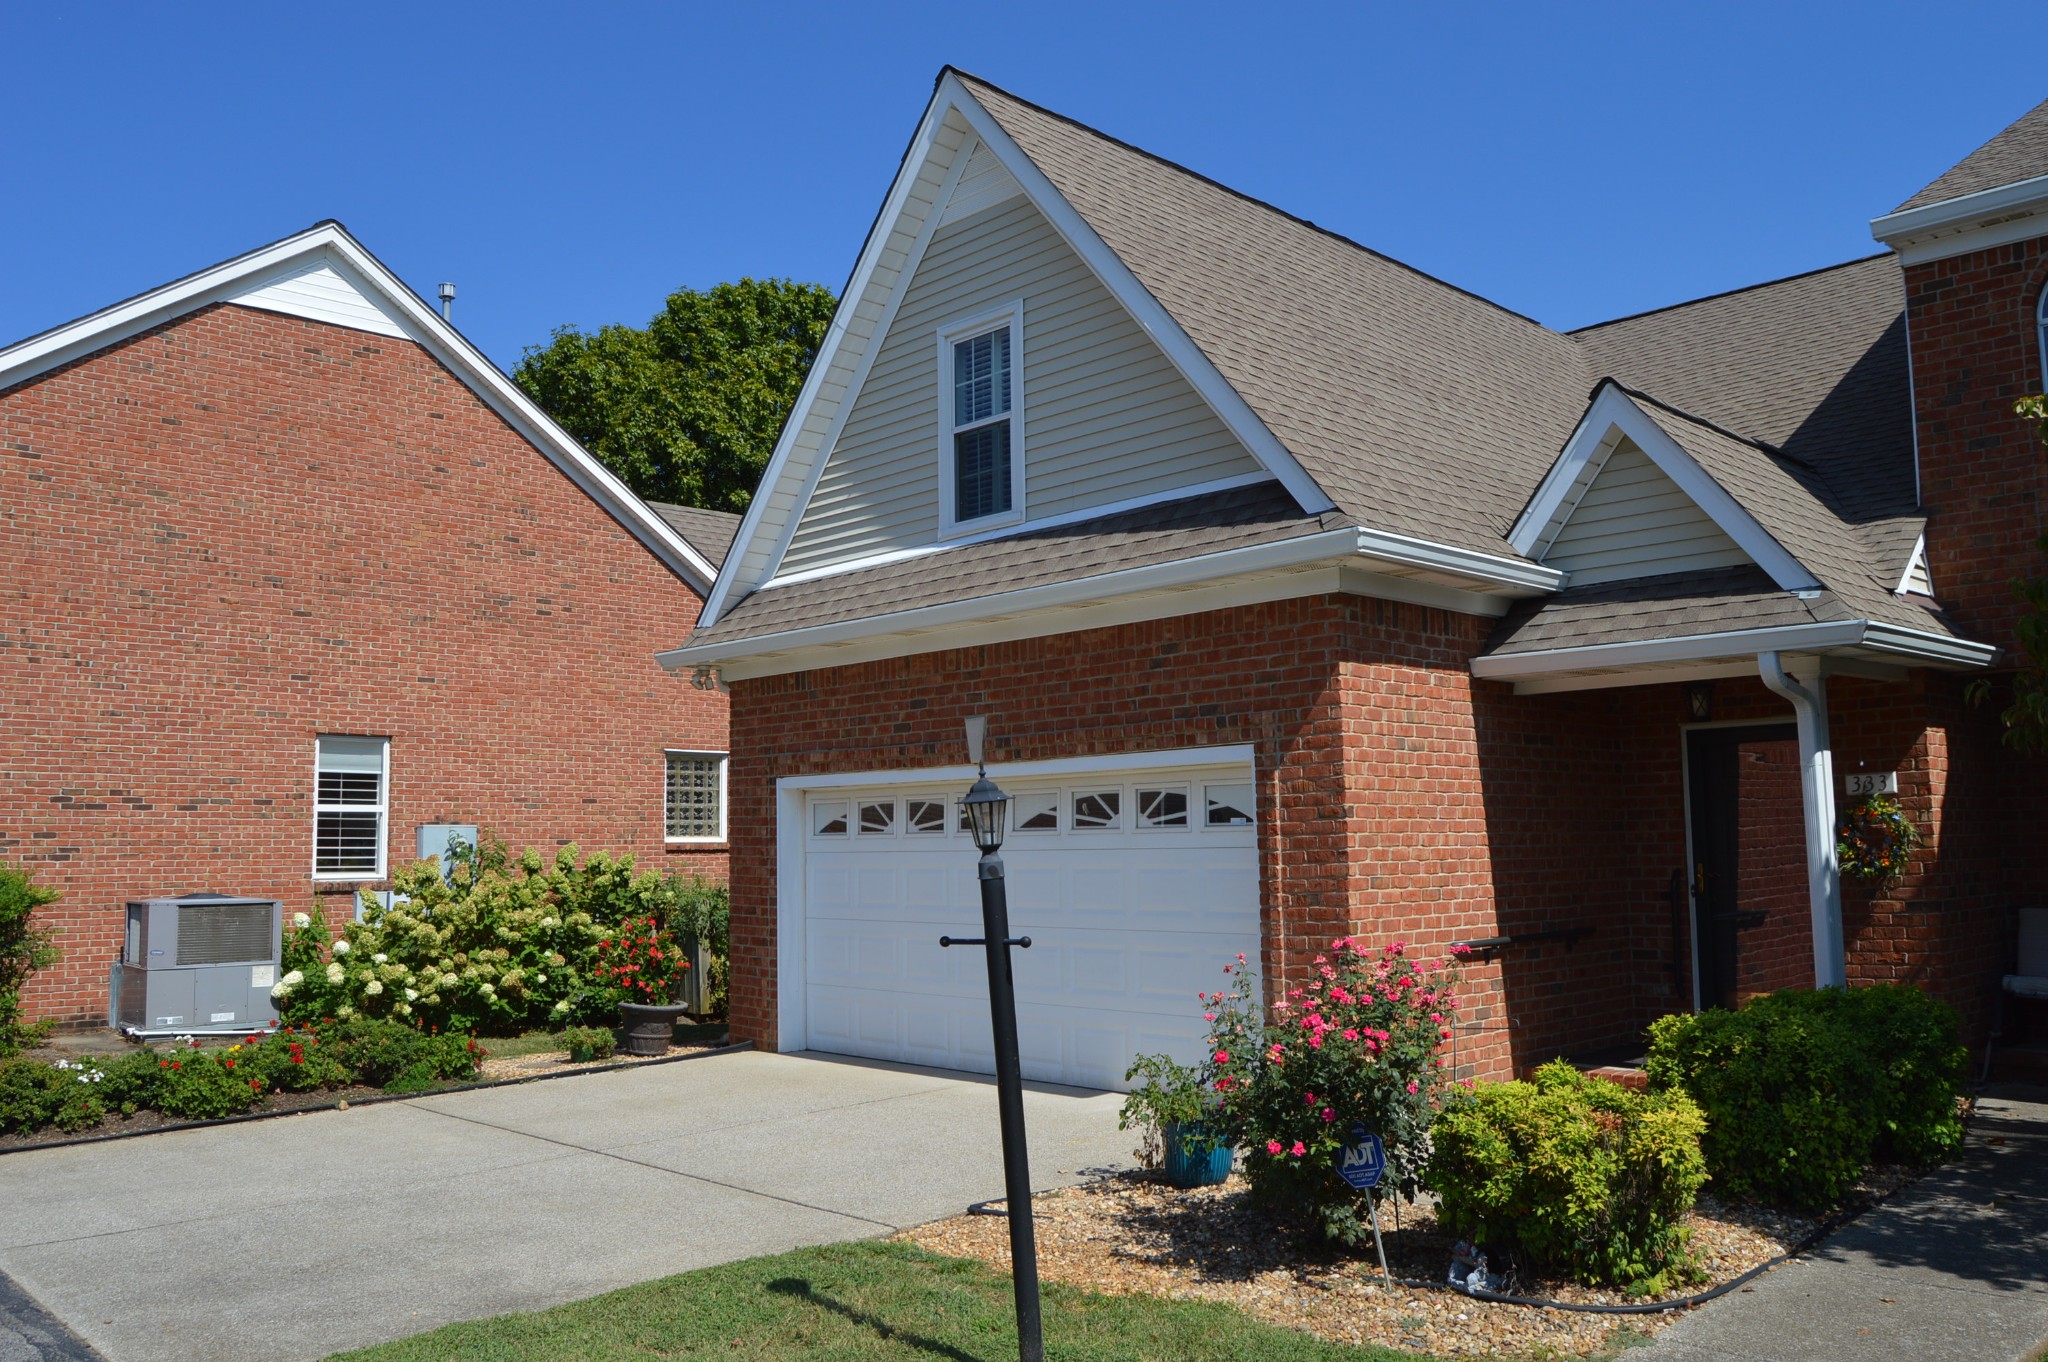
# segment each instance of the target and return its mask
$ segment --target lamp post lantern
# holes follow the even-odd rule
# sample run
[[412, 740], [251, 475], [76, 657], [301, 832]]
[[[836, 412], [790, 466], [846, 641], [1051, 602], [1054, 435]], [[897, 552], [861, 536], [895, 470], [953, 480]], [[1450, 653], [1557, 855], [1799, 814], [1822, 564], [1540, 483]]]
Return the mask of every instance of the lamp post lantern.
[[1010, 938], [1004, 869], [999, 853], [1004, 837], [1009, 798], [986, 774], [981, 751], [985, 719], [968, 719], [968, 743], [978, 776], [962, 802], [971, 836], [981, 856], [978, 869], [984, 936], [979, 941], [941, 936], [940, 946], [982, 944], [985, 948], [988, 976], [1015, 1299], [1021, 1362], [1042, 1362], [1044, 1358], [1027, 1144], [1023, 1112], [1014, 987], [1009, 947], [1030, 948], [1030, 938]]

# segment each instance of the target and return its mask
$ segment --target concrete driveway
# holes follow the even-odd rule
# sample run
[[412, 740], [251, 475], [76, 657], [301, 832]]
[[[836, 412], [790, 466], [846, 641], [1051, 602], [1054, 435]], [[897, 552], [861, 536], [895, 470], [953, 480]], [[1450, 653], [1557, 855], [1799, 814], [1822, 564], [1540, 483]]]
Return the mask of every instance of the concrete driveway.
[[[692, 1268], [824, 1242], [865, 1238], [957, 1213], [1003, 1192], [995, 1093], [988, 1079], [822, 1056], [741, 1054], [130, 1140], [0, 1156], [0, 1270], [112, 1362], [303, 1360], [460, 1320], [544, 1307]], [[1131, 1138], [1115, 1128], [1120, 1096], [1034, 1084], [1025, 1095], [1035, 1186], [1048, 1189], [1130, 1161]]]

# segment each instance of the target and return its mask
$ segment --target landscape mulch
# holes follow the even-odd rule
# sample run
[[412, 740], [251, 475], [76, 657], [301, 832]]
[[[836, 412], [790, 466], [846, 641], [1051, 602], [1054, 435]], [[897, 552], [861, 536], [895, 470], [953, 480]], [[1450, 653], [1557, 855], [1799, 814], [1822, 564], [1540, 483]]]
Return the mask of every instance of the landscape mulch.
[[[497, 1058], [487, 1057], [478, 1065], [478, 1080], [448, 1084], [419, 1092], [394, 1095], [366, 1085], [306, 1092], [272, 1092], [248, 1112], [220, 1121], [196, 1122], [145, 1109], [128, 1116], [112, 1115], [95, 1127], [66, 1131], [46, 1127], [37, 1131], [0, 1134], [0, 1154], [22, 1149], [93, 1141], [287, 1114], [293, 1112], [433, 1095], [560, 1076], [589, 1070], [677, 1060], [729, 1047], [722, 1041], [672, 1045], [662, 1056], [615, 1055], [604, 1060], [571, 1061], [566, 1051], [541, 1052]], [[34, 1057], [49, 1060], [76, 1058], [68, 1051], [39, 1049], [28, 1052]]]
[[[1297, 1328], [1331, 1341], [1377, 1345], [1450, 1357], [1593, 1356], [1655, 1333], [1678, 1316], [1678, 1309], [1621, 1317], [1482, 1301], [1451, 1291], [1387, 1285], [1369, 1242], [1361, 1252], [1311, 1245], [1279, 1228], [1251, 1202], [1242, 1176], [1212, 1188], [1177, 1190], [1155, 1174], [1127, 1172], [1035, 1198], [1035, 1224], [1041, 1277], [1109, 1294], [1137, 1293], [1224, 1302], [1267, 1322]], [[1728, 1206], [1704, 1195], [1687, 1223], [1706, 1279], [1682, 1294], [1708, 1291], [1798, 1246], [1821, 1228], [1822, 1219], [1749, 1206]], [[1424, 1200], [1396, 1208], [1387, 1200], [1380, 1209], [1389, 1266], [1397, 1278], [1441, 1283], [1449, 1266], [1453, 1237], [1438, 1228], [1433, 1208]], [[901, 1232], [897, 1237], [940, 1253], [977, 1260], [1007, 1272], [1009, 1264], [1007, 1218], [984, 1210]], [[1592, 1290], [1564, 1280], [1525, 1280], [1511, 1282], [1508, 1293], [1580, 1304], [1635, 1304], [1620, 1292]], [[1880, 1169], [1858, 1191], [1858, 1205], [1873, 1203], [1912, 1178], [1906, 1170]]]

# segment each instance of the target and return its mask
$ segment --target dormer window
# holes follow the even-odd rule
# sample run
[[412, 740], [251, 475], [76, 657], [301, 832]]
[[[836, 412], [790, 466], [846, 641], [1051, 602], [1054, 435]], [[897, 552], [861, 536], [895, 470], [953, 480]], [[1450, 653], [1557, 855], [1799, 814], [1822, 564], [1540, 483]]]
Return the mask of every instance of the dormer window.
[[944, 328], [939, 335], [941, 430], [940, 463], [942, 534], [963, 533], [1021, 520], [1023, 512], [1020, 346], [1021, 303]]

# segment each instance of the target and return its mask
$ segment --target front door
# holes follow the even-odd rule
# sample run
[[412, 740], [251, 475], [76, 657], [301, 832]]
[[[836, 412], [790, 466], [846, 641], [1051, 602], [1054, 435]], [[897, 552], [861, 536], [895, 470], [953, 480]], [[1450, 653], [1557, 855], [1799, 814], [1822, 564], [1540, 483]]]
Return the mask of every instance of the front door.
[[1695, 728], [1686, 732], [1691, 860], [1689, 872], [1700, 1006], [1734, 1007], [1758, 994], [1813, 983], [1812, 960], [1798, 744], [1793, 723]]

